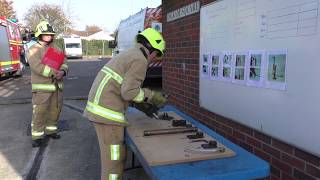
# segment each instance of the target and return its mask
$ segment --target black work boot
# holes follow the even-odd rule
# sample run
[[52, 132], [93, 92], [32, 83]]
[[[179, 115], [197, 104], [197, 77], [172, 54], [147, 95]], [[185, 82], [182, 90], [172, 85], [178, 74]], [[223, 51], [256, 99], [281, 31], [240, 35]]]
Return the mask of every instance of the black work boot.
[[37, 140], [32, 140], [32, 147], [40, 147], [42, 144], [42, 139], [35, 139]]
[[54, 134], [48, 134], [47, 137], [54, 139], [60, 139], [61, 136], [56, 133], [52, 133]]

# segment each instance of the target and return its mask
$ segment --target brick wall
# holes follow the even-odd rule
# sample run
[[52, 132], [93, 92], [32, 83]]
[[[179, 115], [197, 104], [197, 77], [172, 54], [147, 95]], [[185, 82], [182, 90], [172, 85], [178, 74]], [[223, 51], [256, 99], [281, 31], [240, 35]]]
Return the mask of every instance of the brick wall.
[[[166, 18], [167, 13], [196, 1], [193, 0], [162, 0], [163, 12], [164, 16], [163, 23], [163, 33], [166, 40], [167, 47], [163, 69], [163, 85], [164, 91], [170, 94], [170, 102], [189, 115], [205, 124], [220, 134], [249, 151], [269, 162], [271, 166], [271, 175], [268, 179], [289, 179], [310, 180], [320, 179], [320, 157], [318, 157], [303, 151], [300, 149], [273, 138], [260, 132], [214, 113], [208, 111], [199, 107], [199, 46], [200, 24], [200, 13], [192, 15], [167, 23]], [[215, 0], [201, 0], [201, 6], [214, 1]]]

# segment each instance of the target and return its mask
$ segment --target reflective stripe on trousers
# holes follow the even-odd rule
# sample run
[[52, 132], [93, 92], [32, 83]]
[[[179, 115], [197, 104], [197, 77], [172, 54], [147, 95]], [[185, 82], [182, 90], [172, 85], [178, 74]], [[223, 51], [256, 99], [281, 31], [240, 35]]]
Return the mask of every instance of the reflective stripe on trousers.
[[56, 131], [57, 130], [57, 126], [48, 126], [47, 125], [46, 130], [52, 131]]
[[87, 103], [86, 110], [87, 110], [92, 113], [100, 116], [107, 119], [121, 123], [127, 123], [127, 121], [126, 121], [123, 113], [117, 112], [99, 105], [100, 98], [103, 90], [111, 78], [113, 79], [121, 85], [123, 80], [123, 78], [118, 74], [111, 69], [105, 66], [104, 66], [101, 71], [105, 73], [105, 75], [97, 89], [93, 102], [89, 101]]
[[32, 136], [40, 136], [44, 135], [44, 131], [38, 132], [36, 131], [32, 131]]
[[[51, 92], [56, 91], [56, 86], [53, 84], [32, 84], [32, 90], [38, 90], [53, 91]], [[59, 89], [63, 89], [63, 85], [61, 82], [59, 83], [58, 84]]]
[[120, 160], [120, 145], [110, 145], [110, 159], [113, 160]]
[[118, 180], [119, 176], [118, 174], [109, 174], [109, 178], [107, 179], [112, 180]]

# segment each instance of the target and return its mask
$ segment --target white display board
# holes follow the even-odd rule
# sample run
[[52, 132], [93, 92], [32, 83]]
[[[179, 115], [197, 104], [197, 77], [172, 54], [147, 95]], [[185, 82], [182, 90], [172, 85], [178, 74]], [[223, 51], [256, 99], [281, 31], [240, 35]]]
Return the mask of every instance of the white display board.
[[320, 71], [320, 53], [319, 0], [220, 0], [202, 7], [200, 13], [200, 105], [206, 109], [263, 132], [316, 155], [320, 155]]

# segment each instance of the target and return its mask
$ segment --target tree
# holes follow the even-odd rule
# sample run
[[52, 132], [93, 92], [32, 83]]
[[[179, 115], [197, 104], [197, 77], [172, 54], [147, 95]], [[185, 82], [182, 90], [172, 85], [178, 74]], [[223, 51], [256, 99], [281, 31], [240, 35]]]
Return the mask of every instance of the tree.
[[6, 16], [6, 18], [15, 18], [15, 10], [14, 12], [12, 4], [13, 2], [9, 0], [0, 0], [0, 16]]
[[102, 30], [99, 26], [95, 25], [86, 25], [85, 31], [87, 36], [89, 36], [93, 34], [101, 31]]
[[71, 22], [67, 17], [61, 6], [52, 4], [48, 4], [44, 3], [42, 4], [35, 4], [29, 9], [25, 15], [24, 19], [26, 23], [26, 26], [32, 29], [35, 29], [38, 23], [44, 20], [48, 21], [53, 27], [57, 34], [63, 33], [64, 32], [72, 27], [72, 23]]

